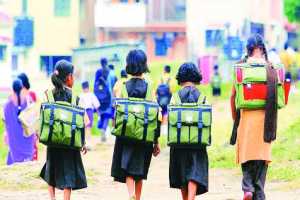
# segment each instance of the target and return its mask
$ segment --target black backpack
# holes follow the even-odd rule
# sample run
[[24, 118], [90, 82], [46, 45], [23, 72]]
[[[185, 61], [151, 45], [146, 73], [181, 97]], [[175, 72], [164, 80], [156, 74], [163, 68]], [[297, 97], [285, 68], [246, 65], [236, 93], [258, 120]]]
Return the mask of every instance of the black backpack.
[[156, 92], [157, 96], [157, 101], [159, 105], [163, 108], [167, 108], [167, 107], [169, 104], [171, 100], [172, 95], [169, 84], [170, 82], [170, 77], [165, 84], [162, 80], [162, 82], [158, 87]]

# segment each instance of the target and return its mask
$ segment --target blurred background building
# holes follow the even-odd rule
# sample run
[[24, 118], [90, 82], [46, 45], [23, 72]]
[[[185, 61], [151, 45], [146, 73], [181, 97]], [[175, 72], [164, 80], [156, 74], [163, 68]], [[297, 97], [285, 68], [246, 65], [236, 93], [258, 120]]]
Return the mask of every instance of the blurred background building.
[[73, 61], [79, 70], [78, 75], [82, 77], [90, 77], [98, 66], [101, 57], [107, 57], [118, 68], [124, 67], [125, 56], [131, 48], [141, 48], [145, 50], [150, 62], [183, 61], [190, 60], [198, 63], [201, 70], [207, 74], [204, 78], [205, 82], [209, 81], [211, 67], [216, 63], [222, 65], [223, 74], [230, 73], [229, 67], [231, 62], [235, 62], [241, 58], [244, 52], [244, 43], [246, 38], [254, 33], [259, 33], [264, 36], [270, 48], [282, 49], [285, 42], [292, 43], [297, 37], [297, 25], [288, 23], [284, 14], [283, 0], [163, 0], [0, 0], [0, 74], [14, 74], [21, 71], [30, 72], [31, 76], [41, 77], [52, 73], [55, 63], [62, 58]]

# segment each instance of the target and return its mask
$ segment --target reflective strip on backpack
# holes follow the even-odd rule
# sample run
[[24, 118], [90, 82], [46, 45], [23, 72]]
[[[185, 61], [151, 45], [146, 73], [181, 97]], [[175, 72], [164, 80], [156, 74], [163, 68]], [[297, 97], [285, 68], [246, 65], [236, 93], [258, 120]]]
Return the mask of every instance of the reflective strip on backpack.
[[50, 108], [50, 116], [49, 125], [49, 129], [48, 142], [50, 143], [52, 139], [54, 124], [54, 108], [53, 104]]
[[177, 121], [178, 119], [177, 124], [177, 143], [180, 144], [181, 138], [181, 129], [182, 125], [181, 118], [181, 110], [178, 110], [177, 113]]
[[71, 130], [71, 142], [70, 146], [73, 147], [74, 147], [75, 143], [76, 126], [76, 113], [73, 112], [72, 115]]
[[198, 113], [198, 143], [202, 143], [202, 132], [203, 126], [202, 113], [202, 109], [199, 108]]
[[149, 110], [149, 106], [147, 105], [145, 105], [144, 121], [144, 125], [143, 136], [143, 141], [146, 141], [148, 126], [148, 120]]

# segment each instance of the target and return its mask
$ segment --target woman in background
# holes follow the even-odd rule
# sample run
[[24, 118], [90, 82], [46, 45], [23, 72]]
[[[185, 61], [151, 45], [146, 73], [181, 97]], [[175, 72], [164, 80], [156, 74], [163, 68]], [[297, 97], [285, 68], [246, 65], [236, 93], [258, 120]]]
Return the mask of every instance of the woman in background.
[[[26, 96], [28, 97], [26, 101], [28, 102], [26, 103], [33, 103], [37, 102], [37, 98], [35, 92], [31, 91], [30, 88], [30, 84], [28, 76], [24, 73], [22, 73], [18, 75], [18, 77], [22, 82], [23, 86], [23, 90]], [[34, 133], [34, 150], [33, 161], [37, 161], [38, 159], [38, 138], [37, 133]]]
[[17, 79], [13, 81], [12, 87], [13, 89], [13, 94], [9, 98], [7, 102], [4, 106], [4, 113], [5, 131], [6, 129], [8, 147], [7, 166], [15, 163], [20, 162], [32, 161], [34, 152], [34, 137], [33, 135], [29, 137], [24, 137], [24, 131], [20, 122], [18, 118], [19, 114], [26, 108], [27, 104], [26, 100], [27, 96], [23, 89], [23, 85], [21, 79]]

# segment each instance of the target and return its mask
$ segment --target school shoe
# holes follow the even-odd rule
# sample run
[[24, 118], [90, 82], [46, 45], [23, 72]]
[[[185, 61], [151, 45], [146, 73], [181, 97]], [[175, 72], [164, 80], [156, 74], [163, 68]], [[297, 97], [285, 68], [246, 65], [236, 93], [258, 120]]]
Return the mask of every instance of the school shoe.
[[251, 192], [245, 192], [244, 195], [243, 200], [253, 200], [253, 193]]

